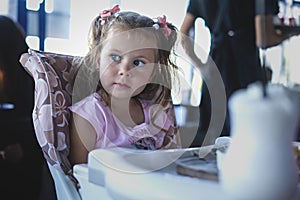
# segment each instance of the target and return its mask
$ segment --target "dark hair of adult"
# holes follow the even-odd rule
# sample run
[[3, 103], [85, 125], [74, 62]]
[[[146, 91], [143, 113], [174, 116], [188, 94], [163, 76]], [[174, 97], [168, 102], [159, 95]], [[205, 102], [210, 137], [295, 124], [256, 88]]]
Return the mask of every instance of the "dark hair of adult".
[[19, 62], [19, 59], [22, 53], [28, 52], [28, 46], [25, 40], [25, 34], [23, 30], [19, 24], [15, 22], [10, 18], [6, 16], [0, 15], [0, 103], [10, 103], [14, 104], [15, 108], [15, 112], [19, 113], [23, 113], [27, 115], [32, 112], [33, 104], [33, 81], [29, 74], [26, 72]]

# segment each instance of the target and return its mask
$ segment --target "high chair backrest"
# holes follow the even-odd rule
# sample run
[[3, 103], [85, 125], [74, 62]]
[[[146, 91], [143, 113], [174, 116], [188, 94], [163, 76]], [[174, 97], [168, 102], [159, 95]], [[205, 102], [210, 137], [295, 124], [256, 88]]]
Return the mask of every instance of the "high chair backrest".
[[54, 168], [58, 169], [71, 178], [76, 184], [77, 182], [72, 173], [72, 167], [68, 159], [69, 151], [69, 128], [70, 112], [68, 108], [72, 102], [72, 91], [75, 77], [79, 69], [79, 65], [74, 65], [73, 62], [75, 57], [53, 53], [44, 52], [33, 50], [29, 50], [29, 53], [23, 54], [20, 60], [26, 71], [33, 77], [35, 84], [35, 102], [32, 116], [37, 139], [41, 147], [48, 164]]

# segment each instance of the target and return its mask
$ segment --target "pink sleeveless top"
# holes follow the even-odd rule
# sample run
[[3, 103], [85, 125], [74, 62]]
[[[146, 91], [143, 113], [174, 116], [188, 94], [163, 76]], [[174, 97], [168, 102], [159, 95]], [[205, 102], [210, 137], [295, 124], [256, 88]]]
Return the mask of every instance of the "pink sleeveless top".
[[[70, 107], [70, 110], [87, 120], [94, 128], [97, 135], [97, 139], [95, 145], [95, 149], [99, 148], [122, 147], [134, 147], [153, 150], [161, 148], [166, 135], [165, 131], [172, 130], [170, 127], [175, 127], [174, 119], [168, 116], [166, 112], [162, 112], [157, 116], [155, 120], [151, 119], [157, 114], [158, 109], [157, 105], [153, 105], [150, 101], [140, 101], [144, 112], [144, 123], [131, 127], [127, 127], [114, 116], [111, 110], [102, 99], [98, 93], [93, 93]], [[175, 136], [175, 133], [168, 133], [167, 137], [172, 141]]]

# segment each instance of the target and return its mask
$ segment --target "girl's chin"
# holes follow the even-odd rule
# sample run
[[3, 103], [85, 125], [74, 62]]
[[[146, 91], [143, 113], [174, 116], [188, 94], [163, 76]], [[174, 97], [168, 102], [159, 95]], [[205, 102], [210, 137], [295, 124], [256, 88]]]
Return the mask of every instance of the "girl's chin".
[[122, 99], [126, 99], [131, 98], [137, 95], [142, 91], [139, 90], [133, 91], [129, 89], [125, 90], [114, 89], [114, 90], [110, 92], [110, 96], [113, 98]]
[[129, 92], [113, 92], [115, 93], [111, 94], [111, 99], [120, 100], [124, 100], [128, 99], [127, 100], [131, 98], [132, 97]]

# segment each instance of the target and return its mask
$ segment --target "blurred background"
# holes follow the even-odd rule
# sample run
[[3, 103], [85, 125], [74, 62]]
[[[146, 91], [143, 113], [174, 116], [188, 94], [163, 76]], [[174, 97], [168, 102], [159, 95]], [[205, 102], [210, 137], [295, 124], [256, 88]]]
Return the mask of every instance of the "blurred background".
[[[131, 10], [143, 13], [148, 16], [155, 17], [165, 14], [168, 20], [179, 28], [183, 20], [187, 6], [188, 0], [184, 0], [176, 1], [175, 5], [173, 0], [108, 0], [89, 0], [85, 1], [69, 0], [0, 0], [0, 14], [9, 16], [20, 23], [26, 32], [27, 36], [26, 40], [30, 48], [46, 51], [72, 55], [84, 55], [87, 51], [87, 40], [89, 27], [92, 19], [104, 9], [108, 8], [115, 4], [119, 4], [122, 10]], [[298, 66], [299, 60], [297, 51], [300, 46], [300, 42], [299, 37], [293, 37], [281, 45], [266, 50], [268, 65], [272, 70], [273, 74], [271, 82], [279, 82], [288, 85], [300, 84], [300, 69]], [[181, 103], [194, 105], [198, 105], [200, 97], [201, 77], [193, 76], [193, 71], [188, 65], [188, 61], [180, 63], [187, 66], [181, 68], [185, 70], [184, 75], [189, 82], [194, 86], [192, 87], [181, 88], [184, 95], [176, 100], [178, 104]], [[196, 31], [194, 35], [198, 45], [197, 48], [201, 48], [208, 53], [210, 41], [209, 34], [204, 23], [201, 19], [196, 22]], [[283, 5], [287, 1], [281, 0], [281, 14], [285, 12], [292, 12], [299, 25], [300, 7], [300, 0], [292, 0], [293, 5], [292, 10], [287, 10]], [[206, 55], [199, 55], [202, 59], [206, 59]], [[185, 90], [194, 90], [198, 92], [190, 92]]]
[[[21, 24], [27, 35], [26, 40], [30, 48], [44, 51], [70, 55], [82, 56], [86, 54], [88, 50], [88, 33], [91, 21], [104, 9], [111, 8], [114, 4], [119, 4], [122, 11], [128, 10], [135, 11], [154, 18], [162, 15], [166, 15], [168, 21], [172, 23], [179, 29], [185, 15], [188, 0], [184, 0], [176, 1], [175, 5], [173, 0], [112, 0], [89, 0], [85, 1], [71, 0], [0, 0], [0, 15], [5, 15], [10, 17]], [[200, 74], [195, 72], [186, 59], [180, 58], [176, 60], [182, 68], [182, 77], [184, 80], [180, 82], [180, 91], [174, 95], [174, 102], [176, 105], [176, 112], [178, 119], [178, 125], [190, 128], [195, 132], [197, 130], [199, 113], [198, 108], [201, 92], [201, 79]], [[205, 60], [208, 53], [210, 42], [210, 36], [208, 30], [206, 29], [202, 20], [198, 20], [195, 28], [197, 29], [197, 40], [198, 48], [202, 48], [207, 53], [198, 56]]]
[[[103, 9], [111, 8], [114, 4], [119, 4], [122, 11], [130, 10], [138, 12], [151, 17], [166, 15], [168, 21], [172, 23], [179, 29], [183, 21], [189, 0], [87, 0], [83, 1], [77, 0], [0, 0], [0, 15], [8, 16], [20, 24], [26, 33], [26, 42], [31, 49], [76, 56], [84, 56], [88, 50], [88, 33], [91, 22]], [[183, 57], [179, 57], [177, 61], [182, 70], [182, 80], [179, 92], [174, 95], [175, 110], [177, 118], [178, 124], [186, 134], [182, 142], [184, 147], [188, 147], [194, 139], [199, 123], [199, 106], [201, 95], [202, 80], [198, 70], [192, 67], [189, 61]], [[300, 88], [300, 58], [299, 54], [300, 48], [300, 36], [295, 36], [276, 46], [263, 51], [266, 53], [267, 65], [272, 73], [270, 80], [271, 83], [278, 83], [290, 87], [296, 87]], [[190, 36], [194, 38], [196, 42], [195, 51], [202, 60], [205, 61], [209, 52], [210, 46], [210, 34], [202, 19], [197, 19], [194, 30], [191, 31]], [[300, 28], [300, 0], [279, 0], [280, 11], [279, 15], [291, 16], [295, 17], [296, 23]], [[4, 78], [0, 76], [0, 81]], [[45, 181], [47, 185], [50, 182]], [[290, 6], [286, 6], [288, 2]]]
[[[139, 12], [152, 17], [166, 15], [168, 21], [174, 24], [179, 29], [184, 17], [187, 8], [188, 0], [182, 0], [178, 1], [170, 0], [91, 0], [84, 1], [71, 0], [0, 0], [0, 14], [9, 16], [21, 24], [27, 34], [26, 41], [30, 48], [45, 51], [71, 55], [76, 55], [81, 56], [87, 54], [87, 42], [89, 26], [94, 17], [98, 15], [103, 10], [111, 7], [115, 4], [119, 4], [122, 10], [130, 10]], [[300, 37], [296, 36], [275, 47], [266, 50], [267, 60], [267, 64], [272, 72], [271, 82], [283, 84], [287, 86], [296, 86], [300, 84], [300, 73], [299, 61]], [[191, 124], [193, 126], [198, 124], [197, 120], [198, 106], [200, 101], [202, 80], [200, 75], [194, 71], [186, 59], [178, 59], [179, 65], [182, 67], [184, 80], [180, 88], [180, 95], [176, 95], [173, 102], [177, 105], [176, 110], [178, 114], [178, 122], [180, 126]], [[198, 19], [196, 23], [194, 31], [190, 35], [195, 38], [197, 46], [194, 48], [200, 48], [203, 50], [195, 52], [205, 52], [204, 54], [198, 55], [201, 59], [205, 60], [209, 51], [210, 45], [210, 35], [202, 19]], [[294, 15], [297, 24], [299, 24], [300, 10], [300, 0], [279, 0], [281, 10], [279, 14]], [[195, 115], [191, 115], [191, 110], [195, 111]], [[286, 7], [289, 2], [292, 6]]]

